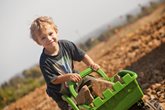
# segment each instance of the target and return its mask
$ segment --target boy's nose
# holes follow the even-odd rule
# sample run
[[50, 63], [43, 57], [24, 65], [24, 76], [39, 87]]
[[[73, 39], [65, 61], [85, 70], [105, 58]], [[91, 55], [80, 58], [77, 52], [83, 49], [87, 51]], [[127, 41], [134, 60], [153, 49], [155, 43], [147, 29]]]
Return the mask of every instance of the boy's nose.
[[51, 36], [47, 36], [47, 39], [50, 40], [53, 38]]

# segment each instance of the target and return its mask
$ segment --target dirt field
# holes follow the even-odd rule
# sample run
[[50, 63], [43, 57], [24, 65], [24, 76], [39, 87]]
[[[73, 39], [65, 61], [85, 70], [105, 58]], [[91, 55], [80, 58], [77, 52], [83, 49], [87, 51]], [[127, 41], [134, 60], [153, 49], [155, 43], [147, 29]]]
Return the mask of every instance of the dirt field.
[[[157, 99], [163, 105], [165, 110], [165, 4], [163, 4], [151, 14], [142, 18], [135, 22], [119, 30], [114, 36], [110, 37], [108, 41], [100, 43], [89, 51], [88, 53], [103, 69], [108, 75], [111, 76], [120, 70], [127, 69], [135, 71], [139, 75], [138, 80], [145, 94], [144, 100], [153, 99]], [[16, 102], [12, 104], [5, 108], [5, 110], [58, 110], [56, 104], [46, 95], [45, 90], [45, 86], [37, 89], [33, 92], [30, 93]], [[82, 70], [86, 68], [84, 64], [81, 63], [79, 64], [76, 63], [76, 69]]]

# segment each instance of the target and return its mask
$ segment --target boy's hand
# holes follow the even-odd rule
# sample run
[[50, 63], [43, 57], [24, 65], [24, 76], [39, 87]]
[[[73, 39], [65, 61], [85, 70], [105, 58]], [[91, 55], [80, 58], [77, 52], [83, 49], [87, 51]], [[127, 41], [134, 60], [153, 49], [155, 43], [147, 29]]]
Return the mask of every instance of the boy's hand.
[[95, 71], [96, 71], [101, 67], [93, 61], [86, 53], [82, 61], [87, 65], [93, 69]]
[[98, 64], [94, 63], [89, 66], [95, 71], [97, 71], [100, 67]]
[[82, 79], [80, 75], [75, 73], [70, 73], [69, 76], [69, 80], [74, 82], [78, 82], [82, 80], [80, 79]]

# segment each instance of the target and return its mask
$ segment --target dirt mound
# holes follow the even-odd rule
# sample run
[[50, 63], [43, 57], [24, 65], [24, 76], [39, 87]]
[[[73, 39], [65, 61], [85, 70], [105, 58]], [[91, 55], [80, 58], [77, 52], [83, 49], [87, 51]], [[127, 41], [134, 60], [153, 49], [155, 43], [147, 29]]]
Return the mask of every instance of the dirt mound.
[[[165, 5], [162, 5], [150, 15], [143, 18], [134, 23], [127, 26], [117, 32], [114, 36], [110, 37], [108, 41], [100, 43], [87, 53], [103, 68], [103, 69], [110, 77], [117, 72], [122, 69], [129, 69], [134, 71], [139, 74], [138, 80], [141, 86], [145, 93], [144, 99], [157, 99], [165, 107], [165, 50]], [[7, 110], [55, 110], [56, 104], [46, 95], [45, 90], [45, 86], [37, 89], [33, 92], [7, 107], [4, 109]], [[81, 63], [82, 64], [76, 64], [76, 69], [83, 70], [85, 67], [85, 65]]]

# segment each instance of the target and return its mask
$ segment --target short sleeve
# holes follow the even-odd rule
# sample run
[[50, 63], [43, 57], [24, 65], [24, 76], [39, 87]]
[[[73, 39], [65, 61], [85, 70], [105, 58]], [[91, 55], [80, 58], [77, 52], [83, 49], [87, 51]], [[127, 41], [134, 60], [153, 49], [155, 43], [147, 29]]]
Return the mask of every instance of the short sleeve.
[[52, 68], [47, 65], [40, 65], [41, 70], [45, 80], [47, 84], [49, 84], [57, 78], [57, 72], [51, 69]]
[[73, 42], [68, 41], [68, 45], [71, 53], [72, 59], [76, 61], [80, 61], [84, 58], [85, 52], [74, 44]]

